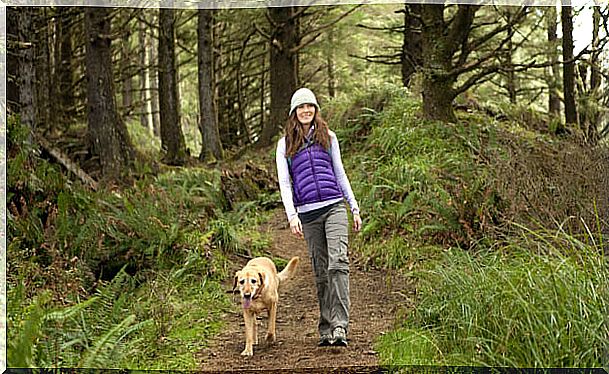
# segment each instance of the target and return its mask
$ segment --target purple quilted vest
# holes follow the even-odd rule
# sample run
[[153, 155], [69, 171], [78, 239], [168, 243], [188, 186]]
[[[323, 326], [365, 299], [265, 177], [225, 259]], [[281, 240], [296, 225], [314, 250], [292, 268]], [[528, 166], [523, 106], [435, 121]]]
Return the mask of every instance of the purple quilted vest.
[[295, 206], [324, 201], [344, 196], [339, 188], [333, 168], [331, 157], [327, 150], [317, 143], [313, 144], [305, 147], [298, 151], [291, 159], [289, 166], [293, 184], [293, 198]]

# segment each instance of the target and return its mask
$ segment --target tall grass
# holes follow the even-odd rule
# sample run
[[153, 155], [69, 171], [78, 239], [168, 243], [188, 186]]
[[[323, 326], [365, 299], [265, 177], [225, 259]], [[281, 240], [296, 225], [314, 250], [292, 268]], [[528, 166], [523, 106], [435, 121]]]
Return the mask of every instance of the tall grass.
[[521, 239], [509, 246], [490, 252], [471, 253], [452, 249], [435, 269], [421, 273], [419, 300], [415, 311], [401, 329], [381, 339], [382, 359], [386, 364], [474, 365], [545, 368], [550, 367], [600, 367], [608, 364], [609, 332], [609, 261], [603, 254], [602, 246], [584, 243], [581, 239], [564, 232], [553, 233], [525, 230]]

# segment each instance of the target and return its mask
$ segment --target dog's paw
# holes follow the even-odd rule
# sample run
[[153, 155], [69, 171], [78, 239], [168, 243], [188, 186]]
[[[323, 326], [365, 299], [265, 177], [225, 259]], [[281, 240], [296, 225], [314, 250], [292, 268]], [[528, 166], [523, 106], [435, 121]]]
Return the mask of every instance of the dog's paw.
[[245, 348], [241, 353], [242, 356], [253, 356], [253, 349], [251, 348]]
[[274, 343], [276, 341], [276, 337], [275, 334], [269, 333], [267, 333], [266, 338], [267, 343]]

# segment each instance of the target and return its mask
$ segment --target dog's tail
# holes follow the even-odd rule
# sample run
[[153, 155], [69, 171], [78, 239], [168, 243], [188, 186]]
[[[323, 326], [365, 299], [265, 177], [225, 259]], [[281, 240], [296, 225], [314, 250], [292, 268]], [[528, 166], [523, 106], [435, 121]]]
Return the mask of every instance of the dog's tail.
[[278, 277], [281, 284], [282, 283], [292, 277], [295, 272], [300, 259], [299, 257], [293, 257], [282, 271], [278, 273]]

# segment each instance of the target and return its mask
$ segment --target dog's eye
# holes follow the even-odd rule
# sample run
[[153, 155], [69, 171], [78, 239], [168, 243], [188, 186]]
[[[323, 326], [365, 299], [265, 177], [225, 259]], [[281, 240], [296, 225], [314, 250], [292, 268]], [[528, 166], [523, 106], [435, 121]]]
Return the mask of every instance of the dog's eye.
[[238, 282], [242, 285], [245, 283], [245, 279], [242, 279]]
[[256, 282], [256, 279], [252, 279], [251, 282], [253, 284], [257, 283]]

